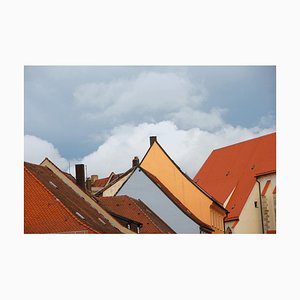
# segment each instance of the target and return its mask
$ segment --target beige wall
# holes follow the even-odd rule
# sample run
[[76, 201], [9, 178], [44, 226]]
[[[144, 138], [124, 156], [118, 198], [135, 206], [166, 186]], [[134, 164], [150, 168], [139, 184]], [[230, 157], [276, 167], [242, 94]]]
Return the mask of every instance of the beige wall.
[[115, 196], [117, 192], [123, 184], [128, 178], [132, 173], [131, 171], [129, 174], [120, 179], [114, 184], [105, 190], [103, 192], [103, 196]]
[[[233, 233], [263, 233], [262, 227], [261, 214], [261, 205], [259, 195], [259, 186], [256, 182], [242, 211], [237, 224], [232, 230]], [[258, 179], [261, 183], [261, 193], [267, 181], [268, 180], [272, 180], [270, 184], [267, 191], [266, 196], [269, 207], [269, 217], [270, 221], [269, 225], [271, 230], [275, 230], [276, 227], [275, 222], [275, 218], [274, 207], [273, 202], [274, 202], [272, 193], [276, 184], [276, 174], [271, 174], [263, 176]], [[258, 206], [256, 209], [254, 202], [257, 201]], [[226, 222], [226, 229], [229, 224], [229, 222]], [[231, 227], [235, 222], [231, 223]]]

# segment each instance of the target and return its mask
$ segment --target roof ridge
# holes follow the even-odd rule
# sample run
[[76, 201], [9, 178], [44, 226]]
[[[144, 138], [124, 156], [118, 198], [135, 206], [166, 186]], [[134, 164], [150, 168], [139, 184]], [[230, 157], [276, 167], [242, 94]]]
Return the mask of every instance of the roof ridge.
[[[32, 172], [27, 169], [25, 165], [24, 164], [24, 168], [34, 179], [44, 190], [54, 198], [54, 200], [59, 200], [58, 202], [66, 211], [69, 215], [82, 225], [88, 229], [96, 233], [100, 233], [99, 232], [89, 226], [74, 216], [62, 202], [49, 190], [47, 188]], [[41, 167], [43, 166], [38, 165]]]
[[146, 213], [145, 215], [145, 212], [137, 205], [136, 200], [131, 197], [130, 197], [126, 195], [124, 196], [127, 197], [132, 200], [133, 200], [135, 206], [141, 211], [142, 211], [142, 212], [146, 217], [146, 218], [150, 220], [153, 225], [161, 232], [163, 233], [163, 232], [154, 222]]
[[255, 140], [264, 138], [268, 136], [276, 134], [276, 131], [274, 132], [260, 136], [259, 136], [252, 138], [239, 142], [234, 143], [229, 145], [218, 148], [213, 150], [212, 152], [220, 150], [225, 148], [230, 147], [241, 144], [253, 141]]
[[[186, 206], [186, 205], [181, 202], [165, 185], [154, 175], [141, 167], [140, 168], [142, 171], [161, 191], [163, 193], [185, 214], [195, 222], [204, 227], [211, 229], [211, 226], [203, 221], [198, 217], [191, 211]], [[168, 190], [166, 191], [173, 196], [176, 200], [177, 201], [175, 201], [169, 197], [164, 190]], [[222, 207], [226, 212], [227, 210], [222, 205]], [[179, 202], [180, 204], [176, 203]], [[162, 188], [163, 185], [163, 190]], [[188, 215], [187, 213], [188, 211]]]
[[[210, 200], [223, 209], [226, 210], [221, 203], [217, 200], [210, 194], [201, 187], [195, 183], [191, 177], [184, 172], [183, 171], [169, 155], [165, 150], [160, 144], [158, 141], [155, 141], [148, 150], [146, 154], [143, 159], [144, 160], [149, 151], [154, 144], [156, 143], [158, 146], [166, 156], [171, 162], [186, 179], [193, 185], [210, 199]], [[140, 168], [142, 168], [141, 165], [142, 165], [142, 161], [140, 164]]]

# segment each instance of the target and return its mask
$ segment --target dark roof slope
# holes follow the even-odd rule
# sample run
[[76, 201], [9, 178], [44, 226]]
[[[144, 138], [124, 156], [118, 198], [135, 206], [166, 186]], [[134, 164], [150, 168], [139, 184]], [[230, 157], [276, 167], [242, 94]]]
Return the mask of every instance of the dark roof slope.
[[111, 225], [108, 220], [82, 198], [49, 169], [46, 167], [24, 162], [25, 168], [44, 185], [46, 189], [54, 195], [72, 214], [76, 218], [99, 233], [120, 233], [120, 231]]
[[104, 197], [99, 197], [98, 200], [107, 211], [120, 215], [140, 223], [143, 225], [139, 233], [175, 233], [171, 227], [170, 227], [160, 218], [146, 205], [140, 200], [129, 197], [125, 195], [120, 196]]

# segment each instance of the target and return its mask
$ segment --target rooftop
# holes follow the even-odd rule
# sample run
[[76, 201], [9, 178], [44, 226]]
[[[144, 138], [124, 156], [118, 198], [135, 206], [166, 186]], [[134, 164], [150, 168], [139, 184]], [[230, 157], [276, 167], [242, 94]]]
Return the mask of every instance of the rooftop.
[[[118, 229], [112, 226], [108, 220], [81, 197], [48, 168], [46, 167], [25, 162], [24, 166], [26, 172], [30, 173], [33, 178], [43, 186], [45, 190], [52, 194], [54, 198], [59, 200], [59, 201], [69, 212], [73, 217], [92, 229], [94, 232], [101, 233], [121, 233]], [[24, 203], [30, 203], [37, 200], [37, 197], [28, 186], [28, 181], [24, 181], [26, 192], [24, 196]], [[39, 206], [38, 210], [40, 214], [41, 222], [41, 227], [43, 222], [43, 214], [42, 210], [43, 204], [42, 199], [38, 198], [41, 200], [34, 205], [36, 206], [29, 206], [26, 212], [28, 216], [33, 213], [35, 209]]]
[[194, 178], [194, 182], [210, 194], [223, 205], [232, 192], [232, 194], [226, 208], [229, 212], [228, 219], [234, 219], [238, 218], [255, 183], [257, 174], [268, 174], [276, 172], [276, 133], [272, 133], [264, 136], [238, 143], [214, 150], [210, 155], [198, 172]]

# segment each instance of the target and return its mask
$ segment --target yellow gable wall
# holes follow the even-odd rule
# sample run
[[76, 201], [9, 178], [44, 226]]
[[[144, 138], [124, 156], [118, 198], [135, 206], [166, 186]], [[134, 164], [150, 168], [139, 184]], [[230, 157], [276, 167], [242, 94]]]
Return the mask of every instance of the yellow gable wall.
[[171, 193], [179, 199], [191, 212], [201, 220], [207, 224], [211, 225], [211, 217], [210, 208], [213, 201], [203, 193], [180, 172], [174, 163], [170, 160], [157, 143], [154, 143], [144, 158], [140, 166], [152, 174], [156, 177], [169, 189]]

